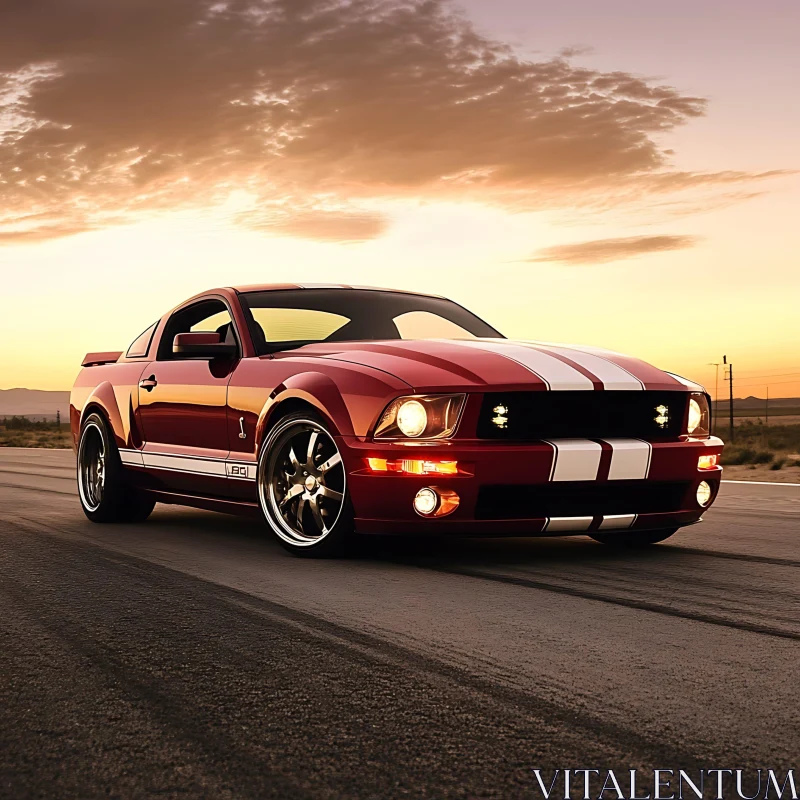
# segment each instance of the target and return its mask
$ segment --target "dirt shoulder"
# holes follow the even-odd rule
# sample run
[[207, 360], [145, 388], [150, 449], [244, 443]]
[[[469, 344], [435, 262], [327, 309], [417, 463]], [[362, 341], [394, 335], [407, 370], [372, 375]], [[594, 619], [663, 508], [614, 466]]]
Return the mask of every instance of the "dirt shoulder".
[[770, 465], [729, 465], [724, 467], [723, 480], [736, 480], [793, 483], [800, 483], [800, 467], [792, 466], [786, 466], [779, 470], [770, 469]]

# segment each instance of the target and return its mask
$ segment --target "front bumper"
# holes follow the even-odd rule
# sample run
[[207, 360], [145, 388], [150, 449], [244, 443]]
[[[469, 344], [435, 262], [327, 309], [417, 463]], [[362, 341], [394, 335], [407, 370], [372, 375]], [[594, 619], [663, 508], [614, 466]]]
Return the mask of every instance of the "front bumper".
[[[624, 440], [608, 440], [598, 458], [597, 475], [587, 481], [580, 471], [580, 462], [596, 458], [598, 443], [586, 439], [518, 444], [459, 440], [428, 446], [370, 442], [344, 436], [338, 441], [346, 466], [358, 533], [417, 533], [473, 535], [478, 536], [561, 535], [613, 529], [648, 530], [678, 527], [696, 523], [712, 504], [718, 492], [722, 469], [698, 470], [698, 456], [722, 453], [723, 443], [716, 438], [652, 443], [643, 476], [632, 479], [631, 473], [611, 466], [612, 457], [624, 464]], [[371, 471], [367, 464], [367, 458], [457, 460], [461, 471], [456, 475], [412, 475]], [[457, 510], [443, 518], [422, 517], [413, 510], [413, 500], [419, 489], [428, 486], [455, 491], [460, 500]], [[559, 441], [578, 470], [573, 472], [555, 470]], [[699, 482], [705, 481], [712, 487], [711, 501], [703, 508], [695, 500]]]

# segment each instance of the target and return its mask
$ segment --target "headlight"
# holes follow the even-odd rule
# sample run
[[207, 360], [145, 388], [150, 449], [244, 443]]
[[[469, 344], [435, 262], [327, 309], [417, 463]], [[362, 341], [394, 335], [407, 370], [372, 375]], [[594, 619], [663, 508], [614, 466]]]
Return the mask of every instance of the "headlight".
[[440, 439], [450, 437], [455, 430], [465, 399], [465, 394], [453, 395], [428, 395], [398, 398], [390, 403], [381, 416], [374, 433], [375, 438], [390, 439]]
[[398, 427], [403, 434], [409, 437], [416, 437], [422, 434], [427, 426], [428, 422], [427, 412], [423, 404], [416, 400], [407, 400], [400, 404], [397, 410], [396, 421]]
[[687, 430], [690, 435], [708, 435], [710, 432], [710, 410], [707, 398], [704, 394], [695, 393], [690, 395], [689, 404], [687, 426]]
[[689, 403], [688, 426], [688, 432], [693, 433], [701, 423], [702, 419], [702, 412], [699, 404], [695, 398], [691, 398]]

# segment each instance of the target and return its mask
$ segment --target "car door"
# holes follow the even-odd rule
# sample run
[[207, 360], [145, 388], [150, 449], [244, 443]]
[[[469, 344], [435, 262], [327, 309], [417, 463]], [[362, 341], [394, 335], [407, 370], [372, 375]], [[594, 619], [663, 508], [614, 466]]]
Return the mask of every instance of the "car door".
[[[307, 358], [302, 355], [295, 359], [292, 348], [283, 353], [281, 347], [292, 341], [323, 341], [333, 332], [350, 322], [348, 317], [321, 309], [303, 307], [305, 297], [309, 296], [308, 290], [243, 293], [242, 297], [256, 351], [261, 357], [241, 359], [228, 386], [228, 426], [231, 451], [229, 465], [232, 494], [241, 499], [255, 499], [258, 455], [257, 430], [260, 415], [278, 386], [309, 369]], [[274, 349], [274, 353], [266, 357]]]
[[161, 486], [194, 494], [224, 495], [227, 484], [225, 460], [230, 452], [226, 408], [228, 383], [240, 357], [216, 358], [187, 356], [173, 353], [173, 341], [177, 334], [192, 332], [217, 332], [241, 342], [224, 298], [215, 296], [205, 298], [175, 311], [168, 321], [162, 334], [156, 358], [143, 372], [138, 391], [140, 419], [145, 440], [143, 456], [145, 466]]

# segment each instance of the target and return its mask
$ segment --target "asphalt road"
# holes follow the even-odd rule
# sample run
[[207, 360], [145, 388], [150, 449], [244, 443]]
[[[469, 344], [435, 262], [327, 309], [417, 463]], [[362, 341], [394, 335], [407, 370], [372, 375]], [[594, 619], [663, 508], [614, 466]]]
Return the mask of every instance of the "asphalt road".
[[644, 552], [615, 552], [586, 538], [439, 541], [369, 540], [361, 557], [338, 562], [292, 559], [255, 523], [221, 515], [158, 506], [148, 524], [102, 527], [87, 522], [78, 507], [70, 452], [0, 450], [0, 797], [176, 797], [255, 798], [538, 797], [532, 768], [796, 768], [800, 751], [797, 698], [800, 670], [800, 487], [727, 484], [705, 521]]

